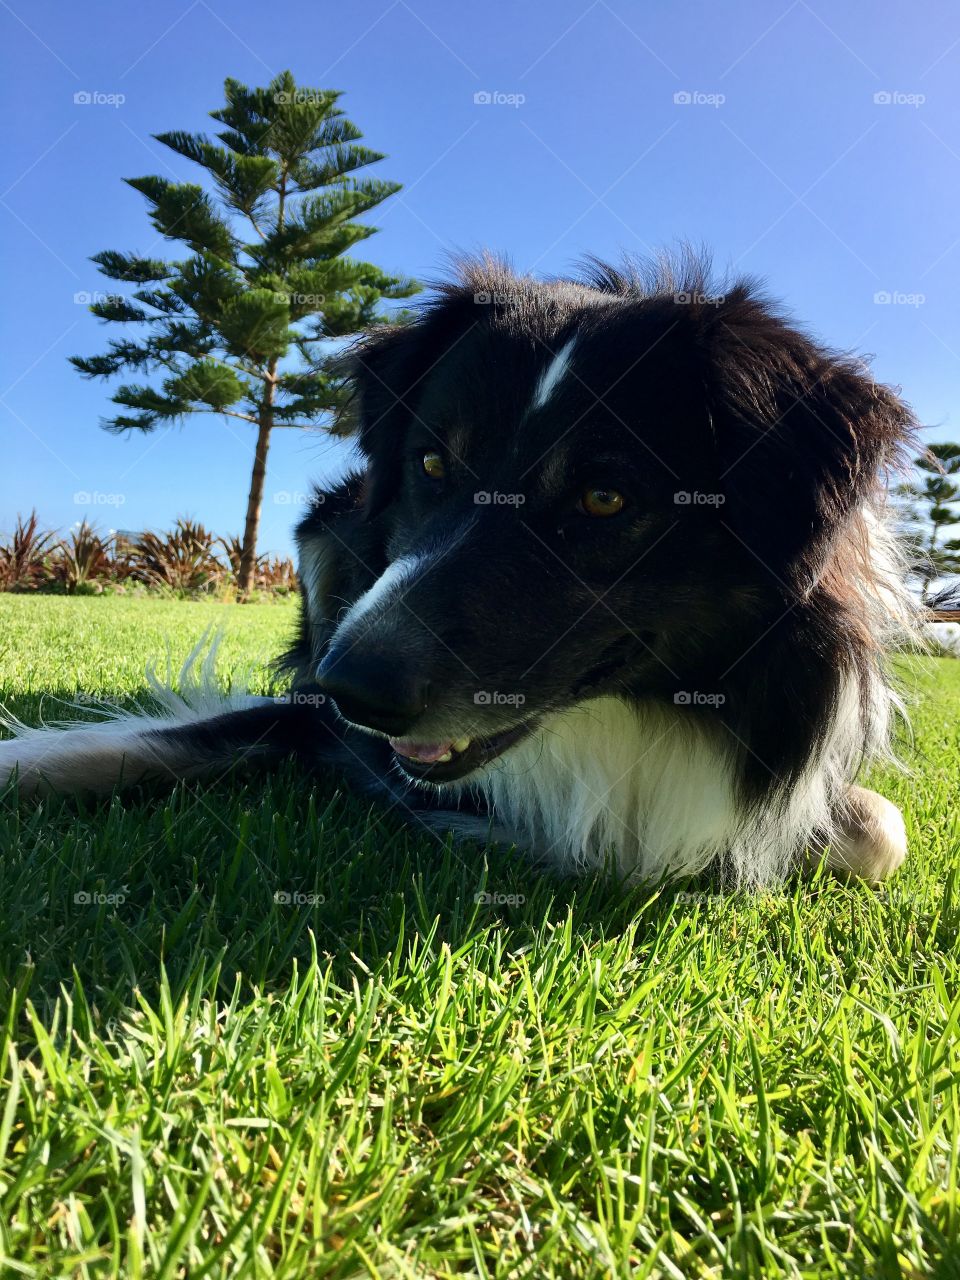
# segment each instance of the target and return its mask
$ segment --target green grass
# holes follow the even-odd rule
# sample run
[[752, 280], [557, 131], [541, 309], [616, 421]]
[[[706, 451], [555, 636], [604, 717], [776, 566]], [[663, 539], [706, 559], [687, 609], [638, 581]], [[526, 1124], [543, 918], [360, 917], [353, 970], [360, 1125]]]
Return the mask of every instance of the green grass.
[[[575, 884], [532, 875], [518, 855], [462, 849], [401, 826], [326, 780], [284, 770], [110, 800], [0, 801], [0, 1081], [0, 1275], [50, 1277], [765, 1276], [907, 1277], [960, 1275], [960, 831], [960, 662], [914, 661], [914, 774], [876, 779], [906, 811], [913, 850], [906, 868], [880, 893], [822, 878], [759, 897], [720, 897], [705, 887], [623, 893], [599, 879]], [[0, 597], [0, 698], [26, 721], [69, 713], [53, 700], [84, 692], [125, 699], [142, 692], [144, 663], [164, 654], [164, 636], [181, 656], [211, 620], [229, 620], [224, 663], [264, 663], [284, 642], [294, 619], [290, 607]], [[476, 902], [480, 892], [518, 899], [495, 907]]]

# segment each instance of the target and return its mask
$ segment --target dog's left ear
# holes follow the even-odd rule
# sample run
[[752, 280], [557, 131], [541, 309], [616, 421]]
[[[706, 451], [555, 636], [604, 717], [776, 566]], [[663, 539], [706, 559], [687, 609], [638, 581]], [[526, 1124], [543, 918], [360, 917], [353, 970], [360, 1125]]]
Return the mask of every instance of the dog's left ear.
[[910, 410], [891, 389], [874, 382], [864, 366], [851, 358], [831, 352], [796, 330], [748, 286], [738, 286], [729, 294], [697, 308], [698, 345], [709, 357], [705, 374], [707, 396], [716, 453], [717, 483], [726, 500], [719, 515], [776, 579], [805, 590], [819, 578], [835, 538], [855, 510], [882, 485], [884, 472], [899, 463], [902, 452], [913, 440], [917, 425]]
[[414, 417], [417, 386], [427, 370], [425, 325], [421, 322], [386, 326], [376, 329], [338, 358], [335, 372], [347, 378], [351, 388], [348, 401], [338, 420], [343, 430], [356, 435], [360, 449], [368, 463], [364, 491], [364, 511], [369, 518], [377, 515], [387, 506], [399, 488], [403, 447], [410, 421]]

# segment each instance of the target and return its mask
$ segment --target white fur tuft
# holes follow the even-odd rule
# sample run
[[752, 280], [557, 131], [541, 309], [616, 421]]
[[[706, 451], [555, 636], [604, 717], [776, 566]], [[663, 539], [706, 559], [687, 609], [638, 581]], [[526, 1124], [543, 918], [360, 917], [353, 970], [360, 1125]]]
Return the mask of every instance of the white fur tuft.
[[576, 338], [572, 336], [556, 354], [538, 381], [530, 408], [536, 410], [543, 408], [556, 389], [568, 370]]
[[[863, 737], [859, 693], [852, 681], [846, 688], [823, 746], [797, 785], [775, 792], [761, 804], [746, 809], [736, 792], [734, 769], [738, 745], [721, 726], [709, 728], [681, 708], [650, 704], [631, 705], [613, 697], [598, 698], [551, 717], [537, 731], [463, 786], [484, 796], [496, 827], [512, 831], [516, 843], [566, 873], [614, 864], [623, 877], [649, 880], [697, 874], [718, 858], [729, 881], [749, 888], [779, 882], [799, 863], [808, 844], [830, 839], [836, 812], [863, 750]], [[883, 716], [882, 696], [876, 712]]]
[[168, 655], [165, 682], [151, 666], [146, 673], [155, 713], [141, 709], [123, 710], [105, 701], [93, 708], [102, 718], [91, 722], [59, 722], [29, 729], [6, 712], [0, 716], [0, 724], [15, 736], [0, 743], [0, 786], [16, 774], [21, 792], [28, 794], [39, 790], [108, 792], [120, 782], [130, 783], [149, 777], [185, 778], [204, 772], [210, 762], [198, 758], [175, 741], [155, 737], [156, 732], [271, 701], [249, 695], [241, 689], [225, 694], [217, 683], [215, 667], [222, 634], [206, 631], [175, 675]]

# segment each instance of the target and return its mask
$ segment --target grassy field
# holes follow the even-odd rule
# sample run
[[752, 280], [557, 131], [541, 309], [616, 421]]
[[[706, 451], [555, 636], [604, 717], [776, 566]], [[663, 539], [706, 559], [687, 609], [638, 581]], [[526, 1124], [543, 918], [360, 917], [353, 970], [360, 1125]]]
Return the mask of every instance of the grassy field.
[[[709, 884], [624, 894], [601, 880], [575, 884], [532, 876], [517, 855], [462, 848], [401, 827], [327, 780], [281, 771], [111, 800], [0, 801], [0, 1275], [47, 1277], [716, 1277], [957, 1277], [960, 1272], [960, 661], [913, 661], [915, 744], [904, 749], [914, 773], [876, 780], [906, 810], [913, 857], [881, 893], [822, 879], [756, 898], [718, 896]], [[76, 714], [55, 700], [83, 693], [125, 699], [142, 692], [144, 663], [164, 655], [165, 636], [181, 657], [212, 620], [229, 623], [224, 665], [262, 664], [282, 646], [294, 620], [290, 606], [220, 607], [200, 604], [0, 596], [0, 699], [25, 721]]]

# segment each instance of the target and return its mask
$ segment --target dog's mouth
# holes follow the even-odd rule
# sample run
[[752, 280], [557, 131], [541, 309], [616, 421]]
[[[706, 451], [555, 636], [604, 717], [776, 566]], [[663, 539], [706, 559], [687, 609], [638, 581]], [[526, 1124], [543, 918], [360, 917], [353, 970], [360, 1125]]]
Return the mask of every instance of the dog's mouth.
[[[485, 737], [468, 737], [432, 740], [391, 737], [389, 741], [397, 764], [412, 779], [440, 784], [459, 780], [493, 761], [530, 734], [542, 718], [542, 714]], [[619, 674], [628, 660], [634, 657], [643, 643], [638, 635], [620, 638], [601, 655], [601, 661], [578, 681], [569, 700], [571, 705], [602, 690], [611, 678]], [[654, 633], [642, 633], [652, 640]]]
[[533, 725], [528, 721], [486, 737], [464, 738], [428, 742], [405, 738], [393, 738], [389, 740], [397, 761], [403, 771], [413, 779], [441, 783], [456, 781], [497, 758], [531, 732]]

